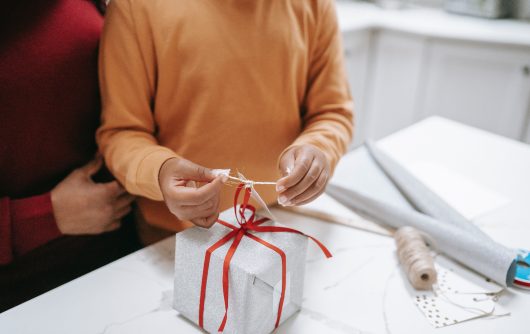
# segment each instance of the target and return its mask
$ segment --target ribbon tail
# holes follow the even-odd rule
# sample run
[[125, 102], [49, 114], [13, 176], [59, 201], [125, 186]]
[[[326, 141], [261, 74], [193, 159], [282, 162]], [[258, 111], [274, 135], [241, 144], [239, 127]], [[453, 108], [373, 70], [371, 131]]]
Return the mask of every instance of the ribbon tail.
[[223, 275], [222, 279], [223, 285], [223, 293], [225, 308], [225, 313], [222, 321], [220, 326], [218, 330], [220, 332], [224, 331], [224, 328], [226, 324], [228, 312], [229, 283], [229, 273], [230, 263], [232, 258], [235, 253], [240, 242], [245, 233], [243, 230], [239, 230], [236, 237], [233, 242], [226, 254], [223, 265]]
[[286, 254], [279, 248], [252, 234], [248, 233], [247, 232], [246, 236], [267, 247], [279, 254], [281, 258], [282, 264], [282, 286], [279, 304], [278, 309], [277, 318], [275, 324], [275, 328], [278, 327], [281, 320], [281, 316], [282, 314], [285, 296], [286, 286]]
[[325, 255], [328, 258], [332, 257], [332, 255], [325, 245], [315, 238], [295, 229], [290, 228], [286, 227], [276, 226], [259, 226], [253, 225], [248, 227], [248, 229], [253, 231], [260, 232], [287, 232], [294, 233], [306, 236], [307, 237], [317, 244], [322, 251]]
[[208, 279], [209, 266], [211, 255], [216, 249], [222, 246], [236, 235], [238, 232], [237, 230], [229, 233], [206, 250], [203, 268], [200, 296], [199, 309], [199, 326], [204, 329], [203, 325], [204, 317], [204, 306], [205, 302], [207, 281]]

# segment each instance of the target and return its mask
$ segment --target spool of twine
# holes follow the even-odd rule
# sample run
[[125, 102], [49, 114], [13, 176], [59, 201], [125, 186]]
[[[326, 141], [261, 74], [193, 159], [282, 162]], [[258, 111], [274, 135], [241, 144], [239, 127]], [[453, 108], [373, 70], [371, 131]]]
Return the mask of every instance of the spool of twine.
[[427, 290], [432, 289], [432, 285], [436, 282], [437, 274], [434, 265], [433, 257], [432, 257], [426, 244], [420, 232], [414, 228], [409, 226], [399, 228], [395, 233], [394, 236], [396, 242], [398, 258], [404, 269], [410, 282], [415, 289], [422, 290]]

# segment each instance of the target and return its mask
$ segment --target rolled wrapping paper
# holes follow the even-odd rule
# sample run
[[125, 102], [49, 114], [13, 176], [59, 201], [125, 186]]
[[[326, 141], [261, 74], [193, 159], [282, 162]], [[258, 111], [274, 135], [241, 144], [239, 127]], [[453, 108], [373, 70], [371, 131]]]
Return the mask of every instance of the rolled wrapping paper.
[[424, 214], [408, 209], [402, 209], [339, 186], [329, 184], [326, 189], [326, 193], [342, 204], [353, 210], [363, 213], [373, 218], [378, 222], [396, 228], [407, 226], [412, 226], [429, 235], [433, 241], [433, 247], [466, 266], [504, 286], [511, 285], [514, 277], [516, 252], [501, 245], [490, 239], [486, 239], [462, 229], [452, 224], [432, 218]]
[[398, 258], [404, 269], [410, 282], [415, 289], [422, 290], [427, 290], [432, 289], [432, 285], [437, 281], [437, 273], [434, 265], [434, 261], [426, 244], [420, 232], [414, 228], [409, 226], [405, 226], [400, 228], [395, 232], [394, 237], [396, 243]]
[[378, 165], [400, 191], [417, 210], [426, 214], [432, 217], [451, 224], [463, 229], [481, 238], [491, 240], [491, 238], [468, 220], [415, 177], [392, 158], [381, 150], [372, 142], [368, 140], [366, 147], [369, 153]]

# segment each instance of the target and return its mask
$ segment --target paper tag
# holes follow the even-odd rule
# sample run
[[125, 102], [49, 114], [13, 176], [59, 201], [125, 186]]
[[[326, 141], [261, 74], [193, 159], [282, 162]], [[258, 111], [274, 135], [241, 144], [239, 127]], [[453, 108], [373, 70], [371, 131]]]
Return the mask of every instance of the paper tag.
[[229, 169], [212, 169], [211, 171], [213, 175], [218, 176], [222, 175], [228, 177], [230, 174], [231, 170]]
[[443, 265], [436, 263], [436, 268], [438, 275], [438, 282], [433, 286], [434, 290], [417, 294], [413, 298], [414, 302], [424, 315], [431, 325], [437, 328], [443, 327], [474, 319], [495, 316], [508, 315], [509, 313], [503, 307], [496, 303], [497, 299], [504, 289], [493, 282], [489, 282], [484, 279], [472, 276], [467, 273], [456, 274], [453, 270], [452, 266], [449, 262], [442, 260]]
[[490, 298], [477, 299], [477, 296], [458, 294], [446, 294], [437, 296], [432, 293], [426, 293], [415, 296], [415, 303], [423, 313], [431, 325], [437, 328], [443, 327], [455, 324], [474, 319], [493, 315], [496, 310], [496, 303]]
[[[275, 221], [279, 221], [276, 218], [269, 209], [267, 205], [256, 190], [255, 190], [253, 186], [250, 188], [251, 192], [251, 197], [257, 201], [260, 205], [266, 212], [268, 214], [268, 218]], [[246, 180], [245, 176], [239, 172], [237, 172], [239, 178], [243, 180]]]
[[[274, 317], [276, 317], [278, 312], [278, 308], [281, 296], [282, 284], [282, 280], [281, 280], [274, 286], [273, 295], [273, 300], [272, 305], [273, 313]], [[285, 309], [288, 304], [289, 304], [291, 299], [290, 295], [291, 291], [291, 283], [290, 272], [287, 272], [286, 277], [286, 285], [285, 296], [284, 300], [283, 309]]]

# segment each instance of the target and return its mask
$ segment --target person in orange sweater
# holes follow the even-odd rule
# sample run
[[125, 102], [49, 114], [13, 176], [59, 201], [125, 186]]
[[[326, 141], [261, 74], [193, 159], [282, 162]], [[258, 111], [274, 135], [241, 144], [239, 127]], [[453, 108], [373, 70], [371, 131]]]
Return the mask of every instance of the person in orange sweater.
[[[138, 195], [140, 231], [147, 243], [160, 237], [158, 228], [177, 232], [192, 224], [209, 228], [215, 222], [220, 211], [232, 205], [233, 188], [223, 185], [223, 177], [210, 168], [227, 168], [240, 171], [251, 180], [278, 180], [276, 188], [267, 185], [257, 189], [267, 203], [277, 201], [284, 205], [298, 205], [311, 201], [323, 192], [335, 166], [351, 140], [353, 129], [353, 105], [344, 71], [343, 54], [333, 0], [291, 0], [281, 1], [259, 0], [194, 1], [176, 0], [112, 0], [109, 6], [100, 46], [100, 80], [103, 105], [102, 124], [97, 133], [97, 140], [109, 168], [131, 194]], [[203, 185], [197, 188], [190, 185], [190, 181], [199, 181]]]

